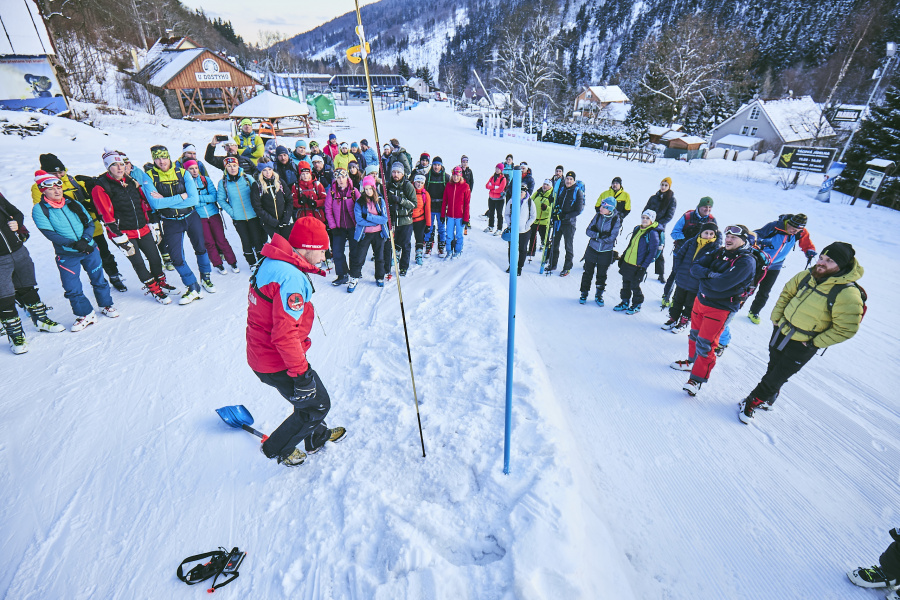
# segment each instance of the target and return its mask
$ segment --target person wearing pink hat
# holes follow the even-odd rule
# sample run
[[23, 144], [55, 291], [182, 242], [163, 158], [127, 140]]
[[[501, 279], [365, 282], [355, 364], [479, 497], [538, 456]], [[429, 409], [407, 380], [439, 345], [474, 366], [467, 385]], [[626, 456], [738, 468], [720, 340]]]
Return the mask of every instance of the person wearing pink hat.
[[294, 223], [288, 236], [275, 236], [262, 249], [262, 258], [250, 281], [246, 335], [248, 364], [262, 382], [275, 388], [293, 407], [293, 413], [262, 442], [260, 449], [265, 456], [287, 467], [299, 467], [312, 454], [323, 448], [326, 442], [340, 442], [347, 432], [343, 427], [328, 428], [324, 420], [331, 408], [330, 397], [318, 374], [308, 363], [306, 355], [312, 343], [309, 337], [314, 321], [315, 310], [311, 300], [314, 289], [309, 274], [325, 276], [324, 270], [314, 266], [324, 261], [329, 239], [324, 223], [313, 217], [302, 217]]
[[384, 248], [385, 240], [389, 237], [388, 228], [388, 214], [384, 201], [378, 196], [375, 178], [371, 175], [363, 178], [362, 183], [363, 190], [354, 206], [354, 214], [356, 225], [354, 236], [356, 243], [356, 259], [351, 262], [348, 292], [352, 293], [355, 289], [361, 276], [361, 270], [366, 261], [368, 249], [372, 246], [375, 262], [375, 274], [376, 284], [380, 287], [384, 286], [385, 267], [384, 256]]
[[508, 182], [503, 173], [504, 163], [498, 163], [495, 168], [495, 171], [485, 186], [489, 193], [488, 226], [484, 231], [488, 233], [494, 231], [494, 220], [496, 215], [497, 224], [496, 231], [502, 233], [503, 218], [504, 196]]
[[455, 259], [461, 256], [464, 243], [464, 228], [469, 222], [470, 199], [471, 193], [469, 186], [463, 179], [463, 170], [459, 165], [452, 169], [450, 183], [446, 186], [442, 203], [441, 217], [447, 221], [447, 233], [450, 250], [450, 258]]

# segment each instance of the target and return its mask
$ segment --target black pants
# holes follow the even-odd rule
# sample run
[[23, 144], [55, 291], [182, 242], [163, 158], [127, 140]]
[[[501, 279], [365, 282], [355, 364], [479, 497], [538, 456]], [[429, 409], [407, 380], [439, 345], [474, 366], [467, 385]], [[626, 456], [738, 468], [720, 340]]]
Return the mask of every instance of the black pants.
[[659, 255], [655, 262], [655, 274], [658, 276], [663, 276], [665, 273], [665, 261], [664, 257], [665, 239], [665, 234], [663, 231], [660, 235], [660, 248]]
[[503, 223], [503, 210], [505, 202], [503, 198], [498, 199], [489, 199], [488, 218], [488, 225], [493, 229], [496, 215], [496, 229], [502, 229]]
[[622, 262], [619, 269], [622, 276], [622, 288], [620, 294], [620, 299], [626, 302], [630, 300], [632, 306], [640, 305], [645, 300], [640, 285], [645, 275], [644, 269], [639, 269], [637, 266]]
[[[674, 257], [673, 260], [673, 264], [669, 275], [664, 286], [663, 298], [668, 299], [671, 297], [672, 290], [675, 284], [675, 272]], [[684, 243], [684, 240], [673, 240], [673, 253], [678, 250], [681, 244]], [[688, 310], [688, 317], [690, 313]]]
[[900, 543], [894, 541], [885, 551], [880, 558], [880, 563], [882, 570], [889, 580], [896, 580], [900, 579]]
[[599, 297], [605, 290], [608, 271], [613, 259], [613, 251], [598, 252], [588, 247], [585, 253], [584, 263], [584, 273], [582, 277], [580, 292], [586, 296], [590, 290], [591, 282], [594, 277], [594, 272], [596, 268], [596, 293]]
[[[390, 235], [383, 240], [383, 249], [382, 247], [384, 269], [386, 274], [392, 273], [393, 267], [393, 252], [391, 246], [391, 238]], [[396, 228], [391, 228], [394, 236], [394, 244], [399, 243], [396, 236], [397, 234]], [[398, 257], [400, 253], [398, 248], [397, 251]]]
[[[135, 253], [127, 257], [141, 282], [146, 283], [152, 278], [164, 275], [161, 256], [151, 234], [146, 236], [128, 240], [135, 246]], [[146, 257], [149, 266], [149, 270], [141, 254]]]
[[119, 275], [117, 264], [105, 236], [101, 233], [93, 238], [99, 250], [104, 272], [111, 277]]
[[330, 398], [318, 374], [311, 367], [308, 372], [312, 375], [316, 388], [316, 395], [312, 400], [294, 401], [294, 379], [284, 371], [273, 373], [255, 373], [262, 382], [276, 388], [281, 395], [293, 405], [293, 413], [274, 430], [263, 444], [263, 451], [269, 459], [276, 456], [287, 457], [302, 441], [307, 452], [324, 445], [330, 435], [324, 420], [330, 409]]
[[784, 338], [779, 334], [776, 338], [774, 345], [770, 345], [767, 371], [752, 392], [751, 396], [770, 403], [774, 401], [781, 388], [788, 380], [792, 376], [801, 370], [806, 363], [816, 354], [817, 348], [809, 341], [806, 346], [801, 342], [793, 340], [787, 342], [783, 350], [777, 350], [778, 342]]
[[350, 270], [350, 277], [357, 279], [361, 278], [362, 267], [366, 262], [366, 257], [371, 246], [375, 260], [375, 280], [383, 280], [385, 275], [384, 256], [384, 249], [385, 241], [381, 235], [381, 230], [369, 233], [364, 233], [360, 240], [356, 243], [356, 256], [355, 260], [351, 261]]
[[262, 227], [258, 217], [247, 220], [232, 220], [235, 227], [241, 240], [243, 254], [249, 265], [252, 266], [262, 257], [260, 253], [263, 246], [267, 242], [266, 233]]
[[[530, 231], [527, 231], [518, 235], [518, 258], [517, 271], [520, 275], [525, 262], [528, 244], [530, 237]], [[510, 257], [511, 247], [508, 247], [508, 260]]]
[[574, 243], [575, 225], [568, 222], [561, 222], [554, 236], [553, 240], [552, 253], [550, 261], [550, 270], [555, 270], [558, 264], [560, 252], [560, 242], [564, 240], [565, 246], [565, 258], [563, 266], [563, 270], [570, 270], [573, 266], [574, 262]]
[[[680, 287], [676, 287], [674, 293], [672, 300], [672, 305], [669, 309], [669, 315], [670, 319], [677, 320], [684, 317], [689, 319], [691, 317], [692, 309], [696, 296], [697, 292], [688, 291]], [[674, 281], [674, 276], [671, 276], [670, 281]]]
[[759, 284], [753, 301], [749, 310], [750, 313], [758, 315], [766, 304], [773, 286], [780, 273], [780, 270], [768, 270]]
[[266, 234], [268, 239], [272, 238], [274, 234], [278, 233], [287, 239], [289, 237], [291, 230], [291, 225], [282, 225], [275, 227], [263, 224], [263, 228]]
[[413, 224], [409, 224], [395, 227], [394, 232], [395, 247], [397, 251], [399, 264], [399, 269], [406, 271], [409, 267], [410, 261], [410, 257], [412, 250], [412, 242]]
[[423, 217], [423, 220], [414, 222], [412, 225], [412, 229], [415, 239], [415, 249], [418, 251], [424, 248], [425, 238], [424, 232], [428, 224]]
[[542, 244], [546, 245], [547, 241], [547, 224], [540, 225], [534, 222], [531, 227], [529, 234], [530, 235], [529, 240], [528, 255], [532, 257], [535, 256], [537, 249], [537, 241], [539, 236]]

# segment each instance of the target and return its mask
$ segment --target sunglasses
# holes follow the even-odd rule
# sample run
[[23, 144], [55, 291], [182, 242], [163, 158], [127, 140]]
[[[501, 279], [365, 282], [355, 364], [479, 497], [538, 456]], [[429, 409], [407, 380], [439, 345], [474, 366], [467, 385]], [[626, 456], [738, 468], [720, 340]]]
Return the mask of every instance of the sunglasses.
[[53, 187], [62, 187], [64, 183], [58, 179], [54, 179], [56, 180], [51, 180], [43, 182], [38, 186], [43, 189], [47, 189]]
[[727, 235], [731, 235], [743, 237], [745, 234], [744, 230], [740, 226], [731, 225], [724, 228], [724, 233]]

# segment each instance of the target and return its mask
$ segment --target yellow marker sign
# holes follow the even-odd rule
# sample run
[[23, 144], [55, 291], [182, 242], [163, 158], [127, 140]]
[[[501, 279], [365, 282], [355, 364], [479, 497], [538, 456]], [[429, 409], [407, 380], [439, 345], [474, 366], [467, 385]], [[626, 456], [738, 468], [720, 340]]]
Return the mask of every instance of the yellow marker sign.
[[[362, 60], [361, 56], [356, 55], [361, 52], [362, 45], [358, 45], [348, 48], [346, 52], [347, 58], [350, 62], [356, 64], [361, 62]], [[371, 53], [371, 48], [368, 42], [365, 45], [365, 50], [366, 54]]]

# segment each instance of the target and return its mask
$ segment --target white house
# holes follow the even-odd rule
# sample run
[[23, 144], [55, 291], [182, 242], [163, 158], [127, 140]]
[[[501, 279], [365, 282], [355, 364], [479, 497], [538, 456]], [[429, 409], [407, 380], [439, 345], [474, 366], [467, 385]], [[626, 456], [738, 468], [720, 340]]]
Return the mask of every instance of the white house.
[[585, 87], [581, 93], [576, 97], [573, 110], [574, 116], [588, 116], [598, 119], [618, 121], [624, 121], [631, 107], [630, 100], [624, 92], [616, 85], [610, 86], [593, 86]]
[[429, 87], [422, 78], [416, 77], [410, 77], [407, 81], [406, 85], [417, 94], [420, 99], [426, 99], [430, 97], [430, 91]]
[[755, 99], [744, 105], [733, 115], [711, 131], [711, 147], [731, 148], [739, 151], [749, 149], [761, 151], [771, 150], [777, 152], [783, 144], [791, 144], [803, 146], [813, 145], [818, 140], [835, 136], [835, 131], [822, 114], [822, 107], [809, 96], [771, 100]]

